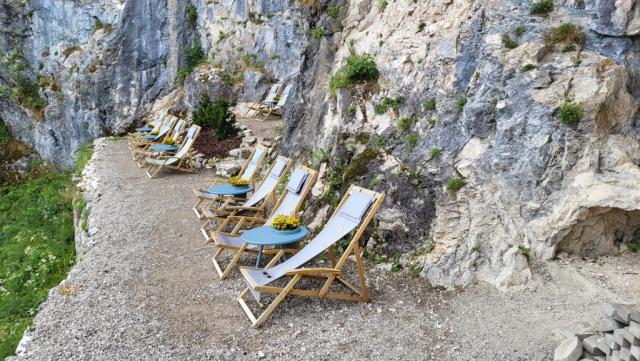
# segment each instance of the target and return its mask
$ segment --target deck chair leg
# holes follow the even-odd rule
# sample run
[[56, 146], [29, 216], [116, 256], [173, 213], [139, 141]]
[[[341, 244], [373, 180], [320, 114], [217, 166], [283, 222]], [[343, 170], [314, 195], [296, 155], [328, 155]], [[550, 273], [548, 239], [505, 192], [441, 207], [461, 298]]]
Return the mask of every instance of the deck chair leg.
[[285, 299], [288, 294], [294, 287], [298, 283], [302, 276], [298, 274], [293, 277], [293, 278], [287, 285], [278, 295], [272, 302], [263, 312], [257, 319], [253, 324], [254, 327], [258, 327], [264, 323], [279, 304]]
[[153, 178], [156, 175], [162, 170], [163, 166], [161, 165], [157, 167], [156, 166], [155, 171], [153, 171], [154, 167], [150, 167], [146, 172], [149, 177], [149, 178]]
[[243, 245], [238, 249], [236, 253], [224, 271], [225, 272], [219, 273], [220, 280], [224, 280], [229, 274], [233, 269], [238, 262], [241, 256], [242, 256], [248, 245], [247, 243], [243, 243]]
[[335, 275], [331, 274], [332, 275], [327, 276], [327, 279], [323, 285], [323, 286], [319, 292], [320, 297], [324, 297], [329, 290], [332, 284], [335, 279]]
[[198, 209], [198, 208], [204, 201], [204, 199], [202, 198], [198, 198], [198, 200], [196, 204], [192, 208], [195, 214], [197, 215], [198, 219], [201, 219], [203, 217], [203, 213], [201, 213]]
[[366, 280], [364, 268], [361, 257], [361, 253], [358, 246], [354, 251], [355, 255], [355, 260], [356, 266], [358, 273], [360, 292], [359, 292], [363, 299], [368, 301], [369, 298], [368, 293], [368, 289], [366, 284]]
[[269, 268], [274, 266], [282, 257], [285, 253], [285, 251], [284, 250], [280, 250], [270, 261], [265, 267], [265, 268]]
[[219, 276], [223, 274], [223, 272], [219, 263], [217, 260], [217, 257], [225, 250], [222, 248], [218, 248], [214, 254], [211, 259], [212, 264], [213, 264], [215, 269]]

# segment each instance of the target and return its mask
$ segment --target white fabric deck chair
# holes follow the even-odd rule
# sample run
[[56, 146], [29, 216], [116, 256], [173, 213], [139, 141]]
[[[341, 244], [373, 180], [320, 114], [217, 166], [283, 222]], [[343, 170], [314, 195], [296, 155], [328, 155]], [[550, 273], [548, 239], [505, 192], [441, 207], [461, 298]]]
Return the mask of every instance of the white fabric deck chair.
[[158, 174], [162, 169], [167, 168], [189, 172], [194, 172], [195, 170], [193, 166], [194, 160], [192, 159], [191, 150], [193, 144], [199, 135], [201, 128], [196, 125], [192, 125], [189, 129], [186, 135], [185, 140], [181, 145], [180, 149], [172, 156], [160, 156], [155, 158], [145, 157], [145, 162], [149, 164], [149, 168], [146, 173], [151, 178]]
[[257, 104], [249, 104], [249, 110], [245, 116], [247, 117], [251, 117], [257, 114], [261, 110], [265, 108], [274, 106], [278, 102], [277, 98], [278, 94], [281, 90], [282, 84], [280, 83], [274, 83], [271, 87], [264, 100]]
[[129, 141], [154, 132], [159, 132], [162, 126], [167, 119], [168, 111], [166, 109], [159, 113], [156, 113], [152, 120], [145, 127], [136, 128], [134, 132], [128, 135], [127, 138]]
[[241, 205], [234, 205], [235, 201], [231, 198], [226, 198], [222, 203], [218, 205], [212, 202], [204, 211], [204, 217], [206, 220], [201, 230], [206, 239], [209, 239], [209, 231], [213, 231], [218, 227], [214, 226], [224, 221], [227, 216], [232, 215], [238, 215], [241, 211], [245, 215], [249, 213], [257, 217], [264, 217], [267, 205], [271, 202], [275, 203], [275, 191], [282, 178], [288, 171], [292, 162], [289, 158], [278, 156], [275, 161], [269, 169], [266, 175], [260, 184], [248, 199]]
[[[351, 186], [330, 219], [323, 228], [309, 243], [293, 256], [280, 264], [275, 265], [283, 253], [276, 254], [265, 269], [241, 267], [240, 271], [248, 286], [239, 296], [238, 301], [254, 326], [258, 326], [264, 323], [277, 306], [289, 295], [293, 295], [352, 301], [368, 301], [368, 292], [359, 244], [359, 240], [367, 226], [382, 203], [385, 194], [378, 193], [359, 187]], [[277, 295], [268, 307], [256, 318], [244, 298], [249, 292], [259, 304], [263, 293], [268, 293]], [[358, 274], [359, 289], [343, 277], [343, 267], [353, 253]], [[307, 268], [303, 265], [328, 250], [332, 267], [324, 268]], [[331, 247], [354, 230], [356, 232], [341, 257], [336, 261]], [[302, 278], [312, 278], [324, 280], [322, 287], [313, 289], [300, 289], [294, 288]], [[332, 285], [336, 280], [353, 292], [346, 293], [331, 289]], [[285, 287], [278, 287], [269, 284], [284, 277], [292, 277]]]
[[[221, 184], [229, 184], [223, 179], [217, 178], [215, 179], [210, 179], [210, 184], [208, 190], [201, 190], [193, 189], [194, 193], [198, 201], [192, 209], [200, 220], [204, 216], [204, 212], [201, 208], [202, 202], [215, 202], [229, 195], [217, 191], [217, 189], [222, 189]], [[251, 186], [251, 191], [255, 186], [255, 177], [259, 169], [267, 154], [267, 149], [262, 146], [256, 146], [246, 160], [238, 174], [240, 178], [249, 182]], [[242, 197], [237, 197], [238, 202], [245, 199]]]
[[[280, 215], [284, 215], [289, 216], [298, 214], [307, 195], [317, 180], [317, 171], [304, 166], [298, 166], [293, 172], [285, 188], [268, 219], [263, 219], [258, 217], [230, 215], [223, 222], [216, 231], [212, 233], [210, 238], [215, 244], [217, 249], [212, 258], [212, 262], [221, 280], [225, 279], [233, 269], [245, 252], [249, 252], [256, 253], [257, 247], [249, 245], [242, 241], [240, 235], [243, 229], [249, 228], [253, 228], [264, 225], [269, 226], [276, 217]], [[235, 251], [235, 255], [227, 266], [223, 271], [217, 258], [226, 250]], [[266, 249], [262, 252], [267, 255], [282, 252], [290, 252], [295, 253], [298, 249], [273, 249]], [[231, 227], [231, 232], [224, 232]]]
[[292, 84], [288, 84], [284, 89], [277, 102], [274, 106], [268, 107], [264, 110], [265, 115], [264, 115], [263, 119], [265, 119], [272, 114], [275, 114], [281, 116], [283, 115], [283, 111], [292, 88]]
[[144, 135], [135, 139], [130, 142], [130, 147], [132, 151], [132, 156], [134, 160], [136, 159], [137, 149], [140, 148], [144, 148], [146, 145], [161, 142], [164, 138], [174, 127], [178, 119], [174, 116], [169, 116], [165, 122], [163, 123], [161, 128], [157, 134], [149, 133], [151, 134]]

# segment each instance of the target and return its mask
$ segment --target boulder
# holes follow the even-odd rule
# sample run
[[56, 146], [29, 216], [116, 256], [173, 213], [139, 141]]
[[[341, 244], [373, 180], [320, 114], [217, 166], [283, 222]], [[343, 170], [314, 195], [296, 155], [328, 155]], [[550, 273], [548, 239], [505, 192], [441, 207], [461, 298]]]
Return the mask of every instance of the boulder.
[[578, 361], [583, 353], [583, 349], [582, 342], [576, 337], [572, 337], [564, 340], [556, 349], [554, 355], [554, 361]]

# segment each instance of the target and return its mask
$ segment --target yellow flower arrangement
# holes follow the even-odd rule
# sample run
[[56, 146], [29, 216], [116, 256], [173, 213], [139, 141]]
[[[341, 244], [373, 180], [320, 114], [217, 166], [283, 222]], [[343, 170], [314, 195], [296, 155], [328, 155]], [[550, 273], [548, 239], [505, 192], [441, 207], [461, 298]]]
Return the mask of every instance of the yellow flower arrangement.
[[295, 216], [278, 215], [272, 222], [271, 226], [275, 229], [281, 231], [292, 230], [298, 228], [301, 224], [300, 220]]
[[241, 178], [239, 177], [231, 177], [229, 180], [229, 184], [236, 187], [244, 187], [249, 185], [249, 181]]
[[166, 138], [168, 139], [163, 140], [163, 144], [168, 145], [175, 145], [177, 143], [175, 139], [171, 138]]

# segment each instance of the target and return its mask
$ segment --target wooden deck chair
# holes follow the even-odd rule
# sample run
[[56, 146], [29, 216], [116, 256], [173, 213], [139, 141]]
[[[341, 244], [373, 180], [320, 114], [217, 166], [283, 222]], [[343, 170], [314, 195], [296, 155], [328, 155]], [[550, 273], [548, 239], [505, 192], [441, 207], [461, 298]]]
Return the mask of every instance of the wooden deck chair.
[[267, 174], [253, 193], [242, 205], [236, 205], [236, 201], [232, 198], [225, 198], [221, 203], [210, 203], [208, 207], [204, 210], [204, 216], [205, 222], [200, 230], [207, 240], [209, 237], [208, 232], [217, 229], [216, 225], [223, 222], [228, 215], [237, 215], [241, 212], [245, 215], [251, 214], [251, 215], [264, 218], [268, 203], [275, 203], [275, 191], [282, 178], [288, 171], [292, 162], [289, 158], [278, 156], [267, 172]]
[[185, 140], [181, 145], [180, 149], [172, 156], [160, 156], [155, 158], [145, 157], [145, 162], [149, 164], [149, 168], [146, 173], [151, 178], [158, 174], [161, 170], [167, 168], [189, 172], [195, 172], [193, 165], [194, 161], [192, 157], [191, 150], [193, 144], [200, 133], [201, 127], [193, 124], [189, 129], [186, 135]]
[[244, 115], [247, 117], [251, 117], [257, 114], [262, 108], [274, 106], [278, 102], [277, 97], [281, 90], [282, 84], [280, 83], [274, 83], [271, 87], [264, 100], [259, 103], [255, 104], [249, 104], [249, 111]]
[[[197, 203], [194, 205], [193, 210], [199, 219], [203, 218], [204, 214], [201, 208], [202, 203], [207, 202], [214, 202], [229, 196], [224, 190], [225, 189], [230, 186], [224, 179], [216, 178], [214, 179], [209, 179], [210, 185], [207, 190], [198, 190], [194, 188], [193, 191], [197, 199]], [[251, 191], [255, 186], [255, 177], [267, 153], [267, 149], [262, 146], [256, 146], [246, 160], [238, 174], [241, 179], [249, 181]], [[238, 197], [239, 202], [240, 201], [244, 200], [244, 197]]]
[[[265, 219], [258, 217], [229, 215], [223, 222], [216, 231], [211, 233], [211, 239], [215, 244], [217, 249], [212, 258], [212, 262], [221, 280], [225, 279], [233, 269], [245, 252], [256, 253], [258, 248], [247, 244], [241, 240], [240, 232], [246, 228], [253, 228], [265, 225], [269, 226], [275, 218], [280, 215], [284, 215], [289, 216], [298, 214], [307, 195], [317, 180], [317, 171], [304, 166], [298, 166], [293, 172], [283, 192], [279, 198], [269, 218]], [[235, 255], [227, 266], [223, 271], [218, 258], [225, 250], [235, 251]], [[267, 255], [279, 253], [282, 249], [269, 248], [262, 252]], [[286, 250], [285, 251], [295, 253], [298, 249]], [[231, 232], [225, 231], [232, 227]]]
[[174, 116], [169, 116], [160, 129], [157, 134], [153, 133], [141, 136], [131, 141], [130, 144], [133, 159], [135, 160], [136, 149], [143, 147], [149, 144], [160, 143], [165, 136], [171, 132], [175, 125], [178, 119]]
[[264, 115], [262, 119], [264, 120], [272, 114], [275, 114], [281, 116], [283, 115], [283, 111], [292, 88], [291, 83], [285, 87], [276, 104], [270, 107], [266, 107], [263, 111]]
[[[136, 146], [133, 150], [133, 159], [138, 162], [139, 168], [144, 165], [143, 157], [151, 155], [154, 146], [161, 146], [165, 140], [170, 139], [178, 143], [181, 142], [188, 125], [187, 120], [179, 119], [175, 124], [175, 125], [163, 138], [158, 141], [153, 141]], [[156, 149], [155, 152], [159, 154], [165, 155], [168, 153], [175, 153], [179, 147], [177, 147], [172, 152], [168, 146], [166, 149]]]
[[140, 140], [142, 136], [153, 134], [159, 134], [162, 128], [169, 119], [170, 117], [167, 112], [161, 112], [155, 116], [152, 122], [153, 126], [149, 131], [143, 131], [150, 128], [150, 127], [137, 128], [135, 132], [128, 135], [127, 139], [129, 143], [129, 148], [132, 148], [133, 144], [136, 140]]
[[[368, 301], [368, 292], [359, 244], [359, 239], [381, 205], [385, 195], [352, 185], [323, 229], [304, 247], [294, 255], [282, 263], [276, 264], [284, 252], [275, 255], [265, 269], [241, 267], [240, 271], [248, 286], [239, 296], [238, 301], [255, 328], [264, 323], [277, 306], [289, 295], [353, 301]], [[249, 292], [261, 306], [261, 293], [276, 294], [275, 298], [257, 318], [245, 302], [245, 297]], [[353, 253], [358, 276], [359, 289], [343, 276], [343, 267]], [[328, 251], [332, 266], [324, 268], [304, 267], [306, 263], [324, 252]], [[338, 260], [335, 259], [332, 247], [352, 231], [356, 231], [348, 246]], [[294, 288], [302, 278], [311, 278], [323, 280], [322, 287], [309, 289]], [[292, 277], [283, 288], [269, 284], [286, 277]], [[353, 292], [342, 292], [332, 289], [335, 280]]]
[[161, 123], [164, 119], [168, 113], [168, 109], [166, 109], [154, 115], [153, 119], [144, 126], [135, 129], [135, 132], [140, 133], [148, 133], [154, 130], [158, 130], [161, 125]]

